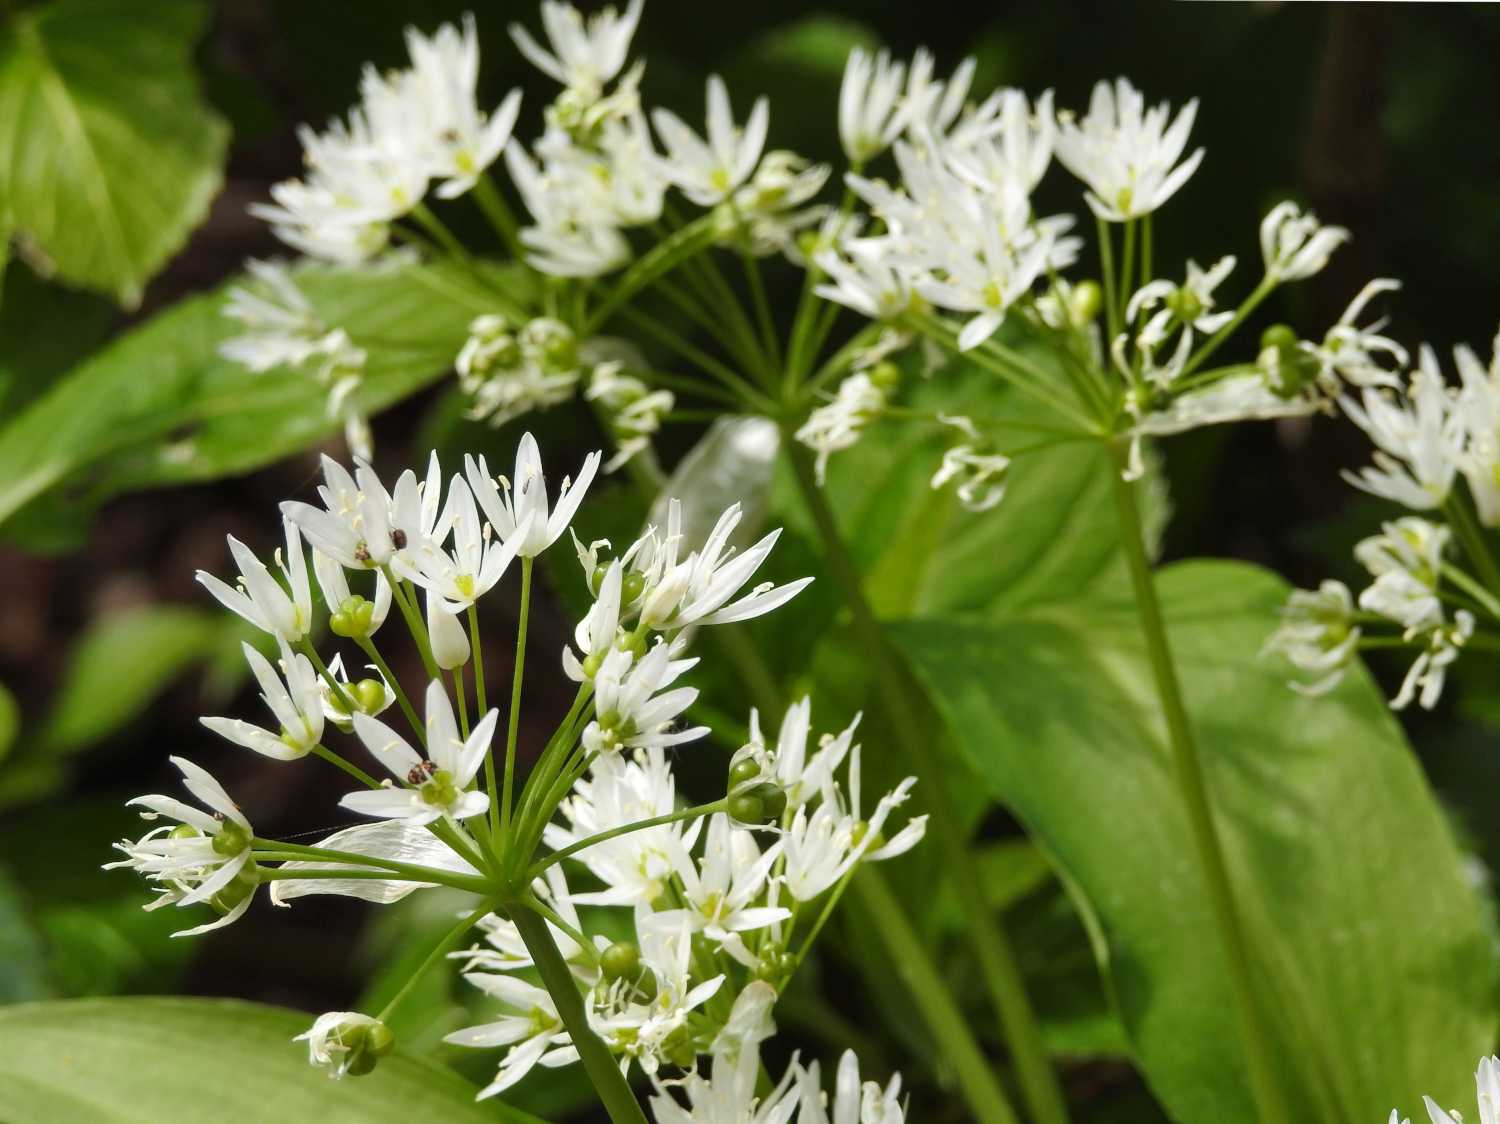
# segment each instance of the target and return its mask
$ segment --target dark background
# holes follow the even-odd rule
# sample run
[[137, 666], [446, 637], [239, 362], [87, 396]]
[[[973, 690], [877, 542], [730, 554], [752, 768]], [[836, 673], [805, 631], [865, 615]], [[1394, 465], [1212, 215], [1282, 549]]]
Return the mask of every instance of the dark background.
[[[1472, 343], [1485, 355], [1500, 320], [1500, 145], [1495, 144], [1495, 108], [1500, 102], [1500, 10], [1482, 5], [1149, 3], [994, 5], [920, 3], [700, 5], [650, 0], [634, 48], [648, 63], [645, 97], [699, 119], [705, 70], [724, 72], [741, 114], [757, 92], [772, 95], [771, 144], [836, 162], [835, 103], [845, 21], [864, 25], [901, 55], [927, 44], [947, 70], [968, 52], [979, 58], [978, 93], [1000, 84], [1056, 91], [1059, 105], [1084, 106], [1093, 81], [1125, 73], [1153, 100], [1201, 98], [1194, 140], [1209, 149], [1201, 171], [1155, 220], [1159, 268], [1173, 275], [1189, 255], [1205, 265], [1226, 252], [1239, 255], [1238, 292], [1258, 277], [1257, 220], [1279, 198], [1294, 197], [1355, 234], [1324, 274], [1273, 299], [1256, 326], [1280, 319], [1316, 338], [1371, 276], [1400, 277], [1407, 288], [1388, 304], [1391, 334], [1408, 345]], [[195, 723], [214, 678], [195, 673], [168, 691], [144, 716], [77, 758], [44, 799], [0, 803], [0, 877], [19, 886], [16, 908], [42, 919], [38, 958], [52, 993], [171, 990], [241, 996], [317, 1010], [353, 1003], [369, 970], [394, 956], [385, 936], [348, 903], [253, 911], [242, 923], [186, 949], [131, 921], [141, 890], [126, 874], [97, 875], [89, 858], [126, 827], [118, 798], [167, 784], [164, 755], [204, 744]], [[225, 2], [198, 54], [206, 92], [235, 128], [225, 187], [207, 222], [151, 288], [138, 317], [225, 279], [249, 256], [277, 255], [279, 246], [244, 208], [300, 167], [294, 125], [322, 121], [352, 103], [362, 62], [400, 63], [402, 24], [459, 18], [469, 4]], [[24, 731], [45, 716], [77, 636], [104, 614], [152, 602], [208, 603], [191, 576], [200, 567], [227, 573], [226, 531], [269, 550], [275, 501], [306, 488], [315, 466], [310, 454], [243, 480], [112, 501], [63, 552], [44, 557], [0, 544], [0, 677], [20, 700]], [[1324, 421], [1201, 431], [1166, 445], [1174, 512], [1165, 555], [1225, 555], [1264, 563], [1304, 586], [1330, 575], [1356, 580], [1348, 548], [1390, 513], [1339, 481], [1338, 470], [1364, 460], [1364, 440], [1346, 424]], [[1485, 858], [1500, 858], [1500, 829], [1487, 809], [1494, 786], [1494, 663], [1468, 656], [1437, 714], [1406, 716], [1432, 778]], [[49, 288], [12, 262], [0, 311], [0, 361], [21, 349], [58, 373], [133, 321], [100, 299]], [[290, 795], [276, 767], [224, 752], [209, 761], [269, 832], [317, 827], [331, 804], [321, 774]], [[533, 136], [551, 85], [522, 62], [503, 31], [512, 18], [537, 23], [532, 4], [483, 5], [478, 15], [489, 104], [515, 83], [527, 89], [520, 136]], [[378, 444], [399, 465], [439, 402], [435, 391], [377, 419]], [[1039, 210], [1085, 213], [1074, 180], [1054, 169], [1040, 190]], [[560, 610], [545, 602], [532, 629], [538, 651], [558, 649], [568, 628]], [[106, 922], [81, 904], [99, 895], [102, 878], [120, 901]], [[0, 390], [0, 417], [21, 406], [36, 383]], [[787, 271], [772, 300], [789, 309], [797, 292]], [[270, 964], [261, 953], [272, 937], [295, 953]], [[508, 652], [487, 653], [493, 676], [508, 675]], [[244, 695], [215, 700], [229, 714], [254, 704]], [[595, 434], [573, 427], [574, 451], [593, 446]], [[1402, 666], [1375, 665], [1392, 688]], [[537, 720], [561, 700], [543, 697]], [[118, 949], [138, 937], [150, 951]]]

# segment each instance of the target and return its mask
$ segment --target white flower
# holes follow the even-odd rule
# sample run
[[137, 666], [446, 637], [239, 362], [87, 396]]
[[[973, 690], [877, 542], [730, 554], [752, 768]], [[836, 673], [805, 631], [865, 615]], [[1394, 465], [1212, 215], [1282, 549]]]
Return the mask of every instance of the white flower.
[[880, 842], [880, 833], [891, 812], [906, 800], [916, 778], [908, 777], [879, 801], [868, 822], [860, 817], [860, 752], [857, 746], [850, 753], [849, 780], [849, 805], [847, 811], [835, 792], [833, 800], [826, 797], [809, 816], [807, 806], [798, 809], [783, 839], [785, 863], [783, 878], [788, 891], [796, 901], [809, 901], [836, 884], [854, 865], [863, 860], [877, 861], [904, 853], [919, 842], [925, 832], [926, 816], [915, 817], [888, 842]]
[[[961, 504], [969, 511], [980, 512], [992, 509], [1002, 500], [1005, 493], [1010, 459], [1002, 454], [982, 452], [974, 443], [963, 443], [948, 448], [930, 482], [931, 489], [940, 490], [953, 480], [958, 480], [957, 494]], [[973, 428], [966, 418], [955, 419], [963, 424], [960, 428], [973, 435]]]
[[848, 55], [841, 83], [838, 114], [839, 137], [845, 154], [854, 165], [859, 166], [885, 151], [904, 128], [909, 110], [902, 100], [902, 89], [906, 76], [906, 64], [893, 61], [888, 51], [883, 50], [873, 56], [863, 48], [855, 47]]
[[604, 659], [613, 648], [619, 633], [622, 594], [623, 566], [620, 559], [610, 562], [600, 579], [595, 601], [575, 629], [575, 639], [580, 655], [575, 655], [570, 648], [564, 648], [562, 660], [564, 669], [569, 678], [580, 683], [593, 678], [600, 669]]
[[599, 98], [604, 86], [618, 74], [623, 66], [642, 11], [643, 0], [632, 0], [622, 17], [612, 5], [586, 19], [571, 4], [543, 0], [542, 21], [552, 51], [544, 50], [520, 24], [512, 24], [509, 32], [523, 55], [540, 70], [588, 102]]
[[744, 515], [740, 503], [734, 503], [722, 513], [701, 548], [678, 561], [680, 506], [672, 506], [667, 539], [650, 560], [639, 620], [647, 627], [660, 630], [681, 629], [689, 626], [733, 623], [764, 615], [790, 600], [813, 580], [810, 576], [779, 586], [766, 582], [755, 586], [748, 594], [731, 601], [765, 561], [780, 536], [781, 528], [774, 529], [740, 554], [730, 543]]
[[240, 323], [246, 331], [220, 344], [219, 354], [259, 373], [279, 366], [298, 367], [315, 357], [325, 357], [349, 347], [347, 336], [340, 330], [331, 330], [320, 320], [284, 263], [250, 260], [245, 266], [256, 286], [239, 285], [230, 289], [221, 314]]
[[1136, 292], [1127, 304], [1126, 321], [1133, 323], [1153, 309], [1161, 306], [1141, 329], [1141, 334], [1149, 343], [1164, 341], [1173, 323], [1206, 334], [1216, 332], [1234, 317], [1233, 310], [1215, 313], [1214, 289], [1233, 271], [1236, 259], [1227, 255], [1205, 271], [1192, 260], [1188, 260], [1186, 280], [1180, 287], [1167, 280], [1152, 281]]
[[[567, 824], [549, 823], [543, 836], [547, 845], [557, 851], [599, 833], [676, 812], [675, 778], [661, 748], [630, 754], [602, 755], [594, 761], [587, 776], [579, 780], [558, 809]], [[701, 819], [636, 830], [592, 845], [577, 853], [576, 859], [604, 884], [605, 890], [573, 894], [570, 899], [579, 904], [616, 905], [648, 905], [660, 898], [675, 871], [673, 857], [682, 849], [691, 849], [701, 828]]]
[[815, 473], [820, 484], [825, 481], [827, 463], [833, 453], [853, 447], [858, 441], [864, 429], [884, 411], [887, 404], [886, 392], [865, 373], [857, 373], [846, 378], [841, 382], [833, 400], [814, 409], [795, 433], [796, 439], [816, 452]]
[[390, 584], [383, 573], [376, 572], [373, 599], [360, 598], [355, 601], [342, 565], [320, 550], [313, 548], [313, 570], [331, 615], [336, 618], [343, 614], [342, 620], [334, 619], [331, 623], [336, 634], [347, 635], [373, 636], [388, 616], [392, 596]]
[[908, 135], [916, 142], [925, 144], [931, 139], [941, 137], [957, 119], [964, 106], [976, 66], [974, 58], [965, 58], [946, 81], [934, 79], [935, 58], [926, 48], [918, 48], [910, 68], [904, 102], [905, 125]]
[[1432, 709], [1439, 700], [1445, 681], [1447, 667], [1457, 659], [1461, 648], [1473, 634], [1475, 623], [1473, 615], [1466, 610], [1455, 611], [1453, 624], [1435, 626], [1427, 636], [1427, 647], [1419, 655], [1405, 677], [1396, 697], [1391, 700], [1391, 709], [1402, 710], [1415, 699], [1423, 709]]
[[242, 644], [242, 649], [262, 692], [262, 698], [277, 720], [280, 732], [271, 732], [237, 719], [205, 717], [200, 720], [204, 726], [236, 744], [277, 760], [293, 760], [303, 757], [319, 744], [323, 734], [325, 715], [319, 677], [306, 655], [292, 653], [284, 640], [279, 640], [280, 663], [286, 683], [260, 652], [248, 643]]
[[[440, 602], [440, 607], [449, 614], [462, 613], [498, 583], [518, 551], [526, 542], [534, 514], [528, 512], [512, 534], [503, 538], [491, 533], [489, 527], [481, 522], [473, 494], [463, 478], [454, 476], [449, 486], [447, 501], [429, 539], [408, 544], [407, 561], [402, 570]], [[452, 551], [440, 545], [452, 537]]]
[[[486, 913], [477, 924], [484, 933], [484, 946], [476, 945], [466, 950], [449, 953], [449, 959], [465, 961], [465, 970], [512, 971], [533, 966], [534, 960], [513, 920]], [[582, 925], [568, 886], [562, 863], [555, 863], [547, 868], [543, 877], [532, 881], [532, 892], [576, 931], [582, 932]], [[592, 964], [581, 963], [584, 950], [571, 936], [548, 920], [546, 924], [560, 952], [575, 973], [590, 986], [596, 981], [597, 970]]]
[[249, 548], [231, 535], [226, 539], [239, 571], [238, 589], [204, 571], [197, 571], [196, 578], [223, 606], [261, 630], [289, 643], [296, 643], [307, 635], [311, 627], [311, 596], [301, 535], [297, 525], [289, 518], [283, 520], [286, 549], [284, 555], [278, 550], [276, 560], [287, 587], [277, 581]]
[[1354, 556], [1377, 580], [1359, 596], [1361, 609], [1388, 617], [1409, 630], [1420, 630], [1440, 624], [1443, 619], [1443, 609], [1438, 593], [1442, 561], [1451, 533], [1447, 527], [1414, 517], [1406, 517], [1384, 525], [1382, 534], [1365, 539], [1355, 546]]
[[599, 466], [601, 454], [595, 451], [587, 456], [576, 483], [564, 478], [555, 507], [550, 510], [545, 477], [537, 444], [531, 433], [525, 433], [519, 442], [515, 465], [514, 482], [492, 479], [484, 457], [465, 456], [465, 474], [475, 496], [497, 534], [508, 544], [512, 538], [519, 538], [517, 554], [532, 559], [553, 543], [567, 527], [577, 510]]
[[843, 253], [831, 248], [817, 254], [814, 262], [832, 281], [815, 287], [816, 295], [850, 308], [873, 320], [895, 320], [911, 311], [913, 302], [912, 271], [895, 263], [885, 241], [877, 239], [854, 239], [843, 243]]
[[655, 984], [654, 994], [643, 994], [637, 979], [621, 978], [612, 982], [601, 980], [589, 997], [588, 1016], [591, 1027], [614, 1052], [626, 1059], [634, 1059], [648, 1075], [656, 1073], [669, 1037], [686, 1023], [690, 1013], [714, 996], [726, 979], [722, 974], [694, 985], [692, 978], [692, 929], [677, 911], [655, 914], [639, 906], [635, 915], [641, 962]]
[[1267, 214], [1260, 225], [1260, 242], [1267, 276], [1279, 282], [1298, 280], [1313, 276], [1325, 267], [1332, 253], [1351, 236], [1343, 227], [1321, 225], [1311, 212], [1303, 213], [1292, 201], [1282, 201]]
[[616, 454], [603, 466], [606, 473], [614, 472], [650, 446], [651, 437], [659, 430], [663, 419], [675, 407], [675, 396], [667, 389], [652, 389], [639, 379], [624, 372], [624, 362], [616, 360], [597, 364], [592, 371], [584, 398], [600, 403], [605, 413], [607, 423], [616, 441]]
[[466, 740], [460, 737], [446, 691], [438, 679], [430, 682], [426, 697], [426, 760], [386, 724], [361, 713], [354, 716], [355, 731], [366, 747], [407, 788], [392, 787], [389, 782], [380, 788], [349, 793], [340, 800], [340, 805], [365, 816], [406, 820], [423, 825], [447, 817], [456, 820], [482, 814], [490, 806], [486, 793], [467, 790], [489, 750], [499, 712], [492, 709], [479, 720]]
[[480, 1100], [499, 1094], [519, 1081], [537, 1064], [552, 1067], [570, 1064], [578, 1055], [556, 1009], [554, 1001], [546, 989], [508, 975], [483, 972], [469, 972], [464, 975], [466, 981], [503, 1004], [504, 1012], [499, 1019], [447, 1034], [443, 1041], [456, 1045], [479, 1048], [510, 1047], [500, 1064], [496, 1077], [477, 1094]]
[[694, 203], [706, 207], [716, 205], [729, 197], [733, 190], [748, 179], [759, 161], [768, 128], [769, 106], [765, 97], [756, 100], [743, 130], [734, 124], [727, 90], [720, 76], [712, 75], [707, 84], [707, 136], [702, 139], [676, 115], [664, 109], [654, 110], [651, 118], [668, 152], [660, 163], [661, 173]]
[[394, 704], [396, 696], [390, 685], [376, 666], [368, 665], [367, 670], [374, 672], [374, 677], [352, 682], [346, 672], [341, 654], [333, 656], [327, 666], [330, 677], [338, 684], [343, 697], [335, 694], [332, 686], [320, 676], [317, 681], [325, 720], [333, 723], [343, 733], [353, 732], [352, 711], [346, 708], [345, 699], [353, 703], [356, 710], [375, 717]]
[[1172, 109], [1164, 102], [1147, 111], [1142, 94], [1122, 77], [1112, 85], [1101, 81], [1094, 86], [1087, 116], [1080, 122], [1067, 115], [1061, 116], [1056, 146], [1058, 160], [1089, 187], [1085, 199], [1096, 215], [1106, 221], [1122, 222], [1149, 214], [1164, 204], [1195, 172], [1205, 151], [1200, 148], [1179, 164], [1196, 114], [1197, 99], [1189, 101], [1169, 124]]
[[798, 232], [824, 219], [826, 206], [803, 206], [819, 193], [826, 182], [831, 170], [827, 164], [812, 164], [793, 152], [778, 150], [766, 154], [750, 180], [735, 191], [730, 206], [719, 214], [718, 241], [722, 245], [741, 246], [755, 257], [784, 252], [793, 246]]
[[1466, 431], [1465, 449], [1460, 464], [1475, 503], [1480, 522], [1487, 527], [1500, 526], [1500, 346], [1495, 346], [1488, 370], [1468, 346], [1455, 348], [1456, 361], [1462, 383], [1458, 412]]
[[464, 16], [462, 31], [447, 23], [429, 38], [408, 27], [405, 38], [412, 64], [412, 81], [423, 101], [429, 171], [434, 177], [446, 180], [435, 191], [440, 198], [453, 199], [472, 188], [478, 177], [498, 157], [508, 141], [519, 112], [521, 97], [519, 89], [508, 94], [493, 114], [487, 116], [477, 108], [476, 95], [479, 67], [479, 48], [473, 15]]
[[1407, 351], [1394, 341], [1379, 334], [1386, 321], [1381, 320], [1367, 327], [1359, 327], [1356, 322], [1370, 301], [1381, 293], [1399, 290], [1400, 282], [1389, 279], [1375, 279], [1365, 285], [1350, 303], [1335, 325], [1328, 330], [1321, 345], [1303, 345], [1318, 361], [1318, 378], [1330, 393], [1337, 393], [1340, 387], [1339, 380], [1361, 387], [1400, 387], [1394, 372], [1380, 364], [1376, 356], [1384, 356], [1400, 368], [1408, 362]]
[[342, 1078], [347, 1073], [365, 1073], [376, 1057], [388, 1052], [395, 1041], [385, 1024], [369, 1016], [357, 1012], [338, 1011], [321, 1014], [309, 1029], [292, 1040], [308, 1042], [309, 1064], [328, 1069], [330, 1078]]
[[788, 809], [794, 810], [821, 795], [828, 799], [833, 799], [834, 773], [846, 758], [861, 720], [860, 714], [837, 736], [825, 734], [819, 739], [817, 751], [809, 757], [807, 747], [811, 724], [811, 704], [809, 696], [787, 707], [774, 749], [766, 748], [757, 710], [750, 713], [750, 742], [735, 754], [734, 763], [748, 757], [762, 765], [756, 780], [769, 779], [786, 795]]
[[[901, 1078], [897, 1073], [883, 1089], [875, 1082], [860, 1082], [858, 1060], [853, 1051], [848, 1049], [841, 1057], [836, 1077], [831, 1124], [905, 1124], [906, 1111], [900, 1100]], [[815, 1061], [798, 1075], [801, 1108], [797, 1119], [799, 1124], [830, 1124], [827, 1099], [822, 1089], [819, 1064]]]
[[973, 133], [943, 150], [948, 164], [958, 176], [981, 190], [998, 191], [1010, 184], [1027, 193], [1033, 191], [1049, 167], [1055, 147], [1056, 125], [1052, 90], [1045, 91], [1032, 107], [1023, 91], [1003, 88], [990, 96], [969, 126], [961, 126], [966, 133]]
[[[706, 1078], [695, 1070], [678, 1081], [658, 1082], [650, 1103], [656, 1124], [786, 1124], [797, 1111], [801, 1093], [793, 1084], [798, 1072], [795, 1066], [790, 1067], [780, 1083], [764, 1099], [756, 1096], [756, 1087], [760, 1066], [758, 1043], [734, 1051], [715, 1049], [711, 1056], [709, 1074]], [[750, 986], [735, 1000], [737, 1010], [747, 995], [759, 999], [761, 989], [770, 986], [759, 982]], [[669, 1089], [678, 1090], [686, 1101], [686, 1106], [670, 1093]]]
[[1363, 390], [1361, 406], [1348, 397], [1340, 401], [1345, 412], [1375, 443], [1374, 466], [1361, 469], [1357, 475], [1346, 471], [1344, 478], [1361, 489], [1418, 511], [1438, 508], [1449, 496], [1462, 454], [1465, 421], [1441, 375], [1434, 352], [1424, 346], [1418, 368], [1412, 372], [1408, 392], [1399, 398], [1377, 388]]
[[1293, 590], [1281, 612], [1282, 623], [1266, 643], [1264, 652], [1280, 652], [1300, 671], [1319, 677], [1309, 684], [1294, 680], [1289, 685], [1307, 696], [1322, 695], [1335, 688], [1356, 656], [1362, 631], [1353, 623], [1354, 602], [1348, 587], [1338, 581], [1324, 580], [1317, 591]]
[[[1480, 1060], [1475, 1077], [1480, 1124], [1500, 1124], [1500, 1058], [1489, 1056]], [[1460, 1124], [1462, 1117], [1456, 1112], [1450, 1114], [1442, 1109], [1429, 1097], [1424, 1097], [1424, 1103], [1433, 1124]], [[1394, 1109], [1390, 1120], [1394, 1124], [1397, 1115]]]
[[183, 773], [185, 788], [212, 811], [207, 813], [166, 795], [146, 795], [127, 802], [145, 809], [141, 814], [147, 821], [166, 816], [179, 822], [179, 827], [158, 826], [136, 841], [124, 840], [115, 845], [127, 858], [105, 865], [104, 869], [127, 867], [162, 885], [158, 897], [144, 908], [151, 910], [170, 903], [180, 907], [208, 901], [222, 916], [216, 921], [180, 931], [172, 936], [190, 936], [220, 928], [238, 919], [247, 910], [259, 880], [251, 854], [254, 830], [231, 798], [207, 771], [184, 758], [173, 756], [168, 759]]
[[671, 645], [660, 641], [637, 662], [629, 650], [612, 649], [603, 659], [594, 678], [596, 716], [583, 731], [582, 743], [589, 752], [607, 754], [629, 747], [654, 748], [675, 745], [700, 738], [709, 732], [708, 727], [673, 728], [678, 718], [697, 698], [697, 688], [664, 689], [698, 662], [694, 659], [677, 661], [671, 659]]
[[680, 848], [674, 863], [686, 907], [683, 912], [694, 930], [703, 930], [707, 936], [722, 943], [731, 934], [758, 930], [792, 917], [789, 908], [759, 905], [773, 866], [782, 851], [779, 841], [762, 852], [750, 831], [735, 825], [727, 814], [718, 813], [709, 818], [704, 854], [699, 862], [690, 857], [677, 838], [672, 841]]
[[441, 477], [435, 454], [429, 461], [426, 485], [419, 484], [412, 470], [403, 471], [392, 496], [369, 465], [359, 460], [354, 476], [326, 455], [321, 459], [325, 482], [317, 489], [325, 505], [323, 510], [298, 500], [281, 503], [282, 513], [299, 527], [316, 548], [347, 569], [374, 569], [398, 563], [406, 547], [429, 538], [437, 515]]

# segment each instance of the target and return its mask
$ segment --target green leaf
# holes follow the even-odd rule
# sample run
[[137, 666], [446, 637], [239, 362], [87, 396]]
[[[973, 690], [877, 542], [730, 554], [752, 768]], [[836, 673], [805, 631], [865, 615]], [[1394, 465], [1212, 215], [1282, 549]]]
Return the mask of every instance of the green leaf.
[[322, 1124], [407, 1124], [411, 1121], [475, 1124], [500, 1120], [534, 1124], [538, 1119], [494, 1102], [474, 1103], [474, 1088], [451, 1073], [403, 1055], [400, 1046], [368, 1076], [335, 1081], [307, 1064], [305, 1047], [290, 1040], [312, 1023], [307, 1014], [229, 1000], [137, 998], [31, 1003], [0, 1010], [0, 1087], [6, 1091], [6, 1124], [51, 1124], [70, 1120], [114, 1124], [147, 1124], [198, 1117], [231, 1120], [318, 1121]]
[[44, 998], [50, 994], [47, 976], [45, 953], [41, 939], [29, 915], [25, 897], [13, 881], [4, 866], [0, 866], [0, 1005]]
[[216, 650], [218, 634], [225, 628], [223, 615], [175, 606], [160, 605], [107, 614], [90, 628], [78, 642], [41, 735], [42, 748], [53, 753], [69, 753], [101, 740], [139, 715], [163, 689], [187, 669]]
[[[0, 430], [0, 525], [27, 503], [66, 482], [79, 494], [68, 501], [96, 503], [120, 491], [203, 480], [246, 472], [327, 439], [339, 426], [326, 412], [326, 391], [309, 372], [280, 368], [258, 374], [218, 355], [218, 346], [239, 327], [221, 315], [225, 288], [183, 301], [91, 357]], [[521, 284], [514, 269], [488, 268], [483, 281], [457, 266], [438, 264], [355, 271], [309, 264], [298, 269], [297, 280], [325, 323], [341, 327], [369, 354], [358, 402], [372, 413], [408, 396], [448, 370], [474, 315], [493, 310], [496, 290], [504, 286], [515, 296]]]
[[[1191, 561], [1161, 571], [1159, 586], [1242, 914], [1257, 959], [1258, 990], [1292, 1088], [1295, 1119], [1353, 1124], [1384, 1119], [1394, 1105], [1415, 1115], [1424, 1090], [1445, 1104], [1464, 1101], [1474, 1059], [1493, 1045], [1495, 963], [1459, 853], [1408, 746], [1368, 676], [1356, 672], [1332, 695], [1310, 700], [1286, 688], [1283, 669], [1257, 657], [1287, 591], [1280, 579], [1248, 565]], [[1252, 1122], [1228, 987], [1130, 601], [1102, 598], [1024, 610], [1009, 619], [951, 618], [894, 625], [895, 636], [975, 767], [1049, 855], [1092, 913], [1106, 948], [1101, 949], [1136, 1057], [1172, 1116], [1185, 1122]]]
[[4, 685], [0, 683], [0, 760], [5, 759], [16, 739], [20, 721], [19, 709], [12, 693]]
[[181, 247], [220, 188], [229, 129], [201, 98], [191, 64], [192, 48], [202, 32], [210, 8], [193, 0], [160, 0], [146, 12], [130, 0], [61, 0], [15, 15], [0, 32], [0, 221], [18, 237], [20, 251], [40, 272], [114, 295], [124, 306], [138, 305], [144, 283]]

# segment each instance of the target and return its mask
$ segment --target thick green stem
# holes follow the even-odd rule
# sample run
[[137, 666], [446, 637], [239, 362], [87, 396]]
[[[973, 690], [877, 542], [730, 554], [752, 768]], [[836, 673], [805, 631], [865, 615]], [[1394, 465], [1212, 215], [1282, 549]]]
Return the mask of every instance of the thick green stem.
[[1242, 928], [1204, 776], [1170, 650], [1169, 642], [1148, 556], [1134, 486], [1123, 478], [1128, 456], [1125, 449], [1115, 445], [1112, 478], [1123, 547], [1129, 565], [1138, 612], [1157, 691], [1166, 723], [1176, 779], [1198, 854], [1213, 919], [1223, 949], [1258, 1117], [1265, 1124], [1282, 1124], [1291, 1120], [1276, 1064], [1273, 1041], [1258, 1002], [1248, 943]]
[[577, 985], [543, 918], [524, 904], [516, 903], [508, 912], [529, 952], [579, 1055], [584, 1068], [612, 1124], [646, 1124], [646, 1119], [615, 1058], [590, 1027]]
[[987, 1059], [980, 1051], [963, 1016], [929, 956], [929, 952], [920, 936], [914, 931], [902, 907], [878, 870], [866, 867], [852, 885], [854, 899], [867, 915], [867, 927], [881, 939], [915, 1006], [935, 1042], [940, 1055], [952, 1065], [977, 1124], [1016, 1124], [1018, 1119]]
[[861, 575], [848, 552], [830, 507], [817, 485], [807, 451], [787, 431], [783, 441], [801, 492], [823, 541], [833, 573], [842, 586], [863, 651], [875, 671], [877, 689], [898, 746], [919, 781], [920, 790], [931, 812], [928, 831], [942, 852], [942, 861], [960, 892], [967, 934], [1013, 1057], [1030, 1115], [1039, 1124], [1062, 1124], [1068, 1119], [1064, 1099], [1008, 937], [980, 895], [965, 891], [981, 883], [936, 757], [927, 751], [932, 737], [907, 703], [913, 689], [864, 595]]

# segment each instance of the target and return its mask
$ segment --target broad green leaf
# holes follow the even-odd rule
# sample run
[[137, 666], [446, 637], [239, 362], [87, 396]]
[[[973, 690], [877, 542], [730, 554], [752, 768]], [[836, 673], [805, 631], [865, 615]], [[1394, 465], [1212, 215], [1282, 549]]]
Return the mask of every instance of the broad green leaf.
[[229, 129], [200, 96], [190, 57], [211, 9], [195, 0], [162, 0], [146, 10], [129, 0], [59, 0], [14, 15], [0, 30], [0, 228], [12, 230], [22, 253], [40, 272], [111, 294], [125, 306], [138, 305], [144, 283], [181, 247], [219, 189]]
[[136, 998], [32, 1003], [0, 1009], [0, 1089], [4, 1089], [6, 1124], [46, 1124], [86, 1120], [94, 1124], [147, 1124], [194, 1119], [317, 1121], [321, 1124], [408, 1124], [413, 1121], [471, 1124], [501, 1120], [527, 1124], [538, 1119], [492, 1102], [474, 1103], [475, 1089], [448, 1071], [404, 1056], [400, 1047], [367, 1077], [334, 1081], [308, 1065], [304, 1045], [290, 1041], [311, 1023], [311, 1015], [230, 1000]]
[[[339, 428], [326, 410], [326, 391], [309, 372], [281, 368], [258, 374], [218, 355], [218, 346], [238, 329], [221, 315], [223, 289], [182, 302], [125, 335], [78, 367], [0, 430], [0, 525], [24, 504], [65, 483], [76, 493], [69, 502], [97, 501], [124, 490], [210, 479], [250, 470], [327, 439]], [[359, 403], [373, 413], [411, 394], [448, 370], [474, 315], [494, 309], [494, 294], [501, 286], [516, 295], [517, 273], [497, 267], [477, 275], [451, 265], [413, 265], [357, 271], [308, 264], [298, 269], [298, 280], [324, 322], [341, 327], [369, 354]]]
[[3, 274], [3, 288], [0, 292], [0, 417], [11, 416], [99, 345], [119, 313], [105, 298], [46, 282], [22, 262], [12, 261]]
[[[1283, 668], [1257, 657], [1287, 590], [1275, 576], [1239, 563], [1192, 562], [1165, 568], [1158, 579], [1249, 941], [1257, 951], [1257, 987], [1290, 1082], [1296, 1119], [1348, 1124], [1384, 1119], [1394, 1105], [1415, 1116], [1424, 1090], [1445, 1104], [1464, 1101], [1474, 1059], [1493, 1045], [1495, 963], [1460, 856], [1409, 748], [1369, 677], [1358, 672], [1330, 696], [1310, 700], [1286, 688]], [[958, 617], [894, 625], [895, 635], [977, 771], [1028, 829], [1097, 918], [1109, 974], [1136, 1057], [1172, 1116], [1189, 1124], [1252, 1122], [1231, 1002], [1132, 607], [1126, 599], [1103, 598], [1024, 610], [1007, 620]]]
[[215, 650], [217, 637], [226, 624], [222, 615], [178, 606], [158, 605], [109, 614], [100, 619], [78, 641], [40, 737], [44, 750], [65, 754], [98, 741], [137, 717], [173, 679]]

